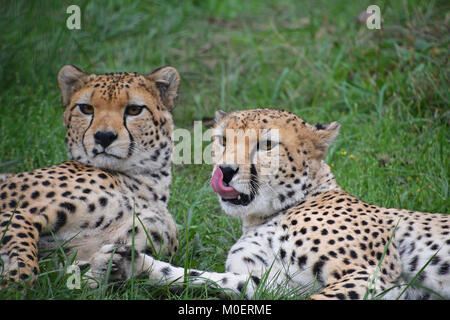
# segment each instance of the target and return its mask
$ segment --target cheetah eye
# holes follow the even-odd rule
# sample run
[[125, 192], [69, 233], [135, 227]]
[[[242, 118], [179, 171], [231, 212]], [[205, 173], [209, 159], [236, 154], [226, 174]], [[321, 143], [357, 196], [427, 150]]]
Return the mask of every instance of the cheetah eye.
[[264, 150], [266, 151], [270, 151], [274, 146], [275, 148], [275, 143], [270, 140], [265, 140], [267, 141], [262, 141], [260, 144], [258, 141], [258, 149]]
[[134, 116], [139, 115], [142, 111], [144, 107], [145, 106], [134, 105], [130, 105], [126, 107], [125, 112], [126, 115], [130, 115]]
[[92, 115], [94, 113], [94, 109], [92, 105], [86, 104], [78, 104], [79, 110], [84, 114], [88, 115]]

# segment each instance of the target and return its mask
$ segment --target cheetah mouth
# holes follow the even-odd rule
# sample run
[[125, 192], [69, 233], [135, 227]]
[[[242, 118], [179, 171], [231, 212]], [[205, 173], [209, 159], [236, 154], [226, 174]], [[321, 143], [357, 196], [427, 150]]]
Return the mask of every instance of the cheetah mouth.
[[223, 174], [220, 168], [217, 168], [214, 172], [211, 181], [211, 185], [213, 189], [220, 197], [223, 202], [232, 203], [230, 204], [236, 205], [245, 206], [251, 203], [255, 197], [255, 193], [249, 194], [241, 193], [229, 185], [225, 186], [223, 180]]
[[234, 205], [246, 206], [252, 202], [254, 198], [254, 196], [242, 193], [238, 193], [240, 194], [235, 198], [233, 199], [229, 199], [221, 198], [221, 201], [230, 203]]
[[123, 158], [114, 154], [106, 152], [107, 151], [102, 151], [100, 152], [95, 149], [93, 151], [94, 155], [93, 158], [97, 158], [98, 156], [102, 157], [111, 157], [117, 159], [123, 159]]

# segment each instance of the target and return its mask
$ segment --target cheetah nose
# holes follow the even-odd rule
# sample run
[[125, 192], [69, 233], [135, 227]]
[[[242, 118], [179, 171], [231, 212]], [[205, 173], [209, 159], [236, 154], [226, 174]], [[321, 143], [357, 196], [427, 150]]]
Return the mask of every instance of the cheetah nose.
[[109, 131], [97, 131], [94, 135], [94, 137], [95, 143], [99, 144], [105, 148], [109, 146], [117, 137], [117, 135], [115, 132]]
[[227, 165], [221, 165], [223, 166], [219, 166], [219, 167], [223, 174], [223, 183], [224, 181], [227, 185], [231, 181], [234, 175], [238, 172], [239, 168], [236, 168], [236, 169], [231, 166]]

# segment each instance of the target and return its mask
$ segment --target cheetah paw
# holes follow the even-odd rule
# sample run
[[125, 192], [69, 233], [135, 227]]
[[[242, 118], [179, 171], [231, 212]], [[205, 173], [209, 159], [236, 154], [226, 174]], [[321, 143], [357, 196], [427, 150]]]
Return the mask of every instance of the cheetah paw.
[[130, 245], [119, 245], [109, 244], [103, 246], [98, 252], [94, 254], [90, 260], [90, 270], [86, 273], [88, 282], [91, 288], [97, 288], [100, 282], [108, 280], [116, 281], [125, 280], [130, 278], [131, 272], [132, 251]]

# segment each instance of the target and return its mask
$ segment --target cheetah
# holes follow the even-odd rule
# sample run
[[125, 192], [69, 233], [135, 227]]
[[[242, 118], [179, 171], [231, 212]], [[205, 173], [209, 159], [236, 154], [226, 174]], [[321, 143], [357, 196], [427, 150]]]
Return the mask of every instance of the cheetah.
[[[225, 213], [242, 219], [242, 236], [230, 249], [226, 262], [226, 273], [190, 270], [187, 274], [193, 284], [210, 283], [248, 298], [254, 297], [263, 280], [266, 285], [274, 287], [302, 288], [310, 286], [315, 292], [308, 299], [359, 299], [372, 298], [395, 299], [432, 299], [438, 297], [450, 297], [450, 216], [445, 214], [427, 213], [380, 207], [366, 203], [347, 193], [338, 186], [329, 166], [323, 161], [329, 147], [338, 135], [340, 127], [339, 122], [311, 125], [291, 112], [268, 109], [257, 109], [227, 113], [218, 110], [213, 136], [214, 165], [211, 184]], [[169, 283], [183, 282], [185, 270], [145, 255], [139, 255], [135, 267], [148, 273], [151, 279], [164, 279]], [[123, 260], [127, 250], [121, 247], [113, 259], [118, 262]], [[414, 276], [421, 284], [420, 289], [407, 285]], [[104, 255], [104, 265], [110, 255], [112, 247]], [[427, 264], [423, 273], [418, 271]], [[243, 154], [242, 161], [235, 160]]]
[[39, 251], [58, 248], [58, 244], [67, 243], [72, 250], [76, 250], [79, 266], [89, 265], [102, 248], [111, 244], [127, 244], [133, 242], [136, 251], [148, 254], [163, 253], [170, 255], [177, 250], [178, 242], [175, 222], [168, 210], [169, 192], [172, 179], [173, 120], [171, 113], [177, 97], [180, 80], [179, 72], [173, 67], [161, 67], [146, 75], [125, 72], [121, 73], [89, 74], [74, 65], [66, 65], [58, 72], [58, 82], [65, 111], [63, 117], [70, 160], [57, 165], [12, 175], [2, 175], [3, 180], [0, 185], [0, 271], [3, 276], [3, 286], [30, 278], [32, 285], [39, 273]]

